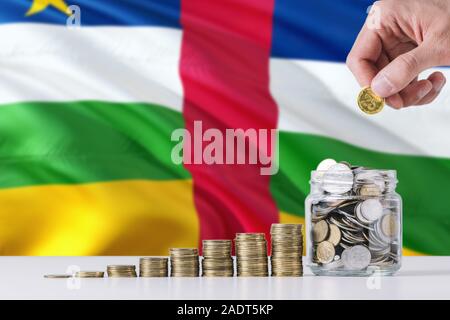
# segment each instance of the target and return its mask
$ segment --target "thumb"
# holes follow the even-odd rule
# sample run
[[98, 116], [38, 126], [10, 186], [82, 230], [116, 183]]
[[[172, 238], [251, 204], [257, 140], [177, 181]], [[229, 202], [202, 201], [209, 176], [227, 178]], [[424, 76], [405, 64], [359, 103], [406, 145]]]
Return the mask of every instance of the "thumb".
[[403, 89], [424, 70], [432, 66], [432, 56], [426, 46], [423, 44], [414, 49], [399, 56], [382, 69], [375, 77], [372, 81], [371, 86], [374, 92], [381, 97], [389, 97], [399, 92]]

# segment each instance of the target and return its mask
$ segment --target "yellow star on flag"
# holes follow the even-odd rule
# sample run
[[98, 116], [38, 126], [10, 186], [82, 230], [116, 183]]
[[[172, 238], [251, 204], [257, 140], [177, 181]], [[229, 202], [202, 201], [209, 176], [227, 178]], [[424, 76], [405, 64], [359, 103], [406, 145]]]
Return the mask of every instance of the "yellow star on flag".
[[33, 2], [30, 8], [26, 14], [26, 16], [30, 16], [45, 10], [48, 6], [52, 6], [59, 10], [60, 11], [68, 15], [70, 14], [68, 5], [65, 2], [65, 0], [32, 0]]

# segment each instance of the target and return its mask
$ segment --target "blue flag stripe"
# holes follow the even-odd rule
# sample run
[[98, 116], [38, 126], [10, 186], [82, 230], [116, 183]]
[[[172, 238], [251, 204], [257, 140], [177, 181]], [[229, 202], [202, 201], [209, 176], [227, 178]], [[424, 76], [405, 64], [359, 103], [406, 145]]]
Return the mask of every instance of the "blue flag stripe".
[[[66, 5], [76, 5], [80, 7], [81, 11], [81, 24], [87, 26], [143, 26], [147, 25], [180, 28], [180, 0], [104, 0], [65, 0]], [[65, 25], [68, 17], [50, 5], [44, 10], [36, 14], [29, 16], [24, 16], [32, 4], [32, 0], [0, 0], [0, 23], [44, 23]]]
[[[367, 9], [373, 1], [365, 0], [275, 0], [272, 48], [271, 57], [298, 59], [306, 59], [343, 62], [353, 43], [367, 15]], [[180, 21], [181, 0], [65, 0], [67, 5], [78, 5], [81, 9], [81, 24], [85, 26], [159, 26], [181, 28]], [[31, 6], [33, 0], [0, 0], [0, 23], [25, 23], [30, 22], [37, 23], [66, 24], [67, 17], [61, 12], [50, 6], [43, 11], [26, 18], [25, 14]]]
[[272, 53], [273, 57], [319, 60], [344, 62], [367, 16], [367, 9], [374, 1], [366, 0], [276, 0], [275, 5], [273, 34]]

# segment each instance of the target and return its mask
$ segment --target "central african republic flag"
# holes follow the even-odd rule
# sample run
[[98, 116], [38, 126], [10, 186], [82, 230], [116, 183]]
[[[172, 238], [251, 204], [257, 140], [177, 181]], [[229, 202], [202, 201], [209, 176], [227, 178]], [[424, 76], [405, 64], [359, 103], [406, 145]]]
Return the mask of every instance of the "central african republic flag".
[[[202, 239], [233, 238], [236, 232], [268, 232], [271, 224], [277, 222], [304, 222], [304, 200], [309, 191], [309, 174], [324, 157], [366, 166], [398, 170], [398, 191], [404, 199], [404, 244], [406, 253], [450, 255], [450, 92], [448, 87], [433, 105], [397, 111], [387, 108], [379, 115], [369, 117], [360, 112], [355, 103], [359, 87], [343, 62], [366, 17], [370, 0], [5, 0], [0, 0], [0, 255], [166, 255], [168, 247], [197, 247]], [[171, 159], [171, 151], [177, 142], [171, 141], [171, 133], [178, 128], [192, 128], [194, 121], [201, 121], [207, 128], [258, 128], [279, 130], [279, 172], [272, 176], [263, 176], [251, 165], [176, 165]], [[78, 5], [81, 28], [68, 28], [67, 8]], [[450, 69], [441, 68], [448, 78]]]

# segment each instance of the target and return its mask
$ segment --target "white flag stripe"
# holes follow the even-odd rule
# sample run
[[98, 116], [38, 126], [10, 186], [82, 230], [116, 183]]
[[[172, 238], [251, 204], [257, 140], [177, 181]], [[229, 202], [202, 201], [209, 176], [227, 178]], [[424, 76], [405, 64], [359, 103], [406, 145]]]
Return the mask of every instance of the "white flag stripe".
[[[77, 29], [41, 24], [11, 24], [0, 26], [0, 105], [28, 101], [60, 101], [95, 100], [117, 102], [145, 102], [159, 104], [182, 112], [183, 92], [179, 71], [182, 30], [160, 27], [86, 27]], [[359, 111], [355, 100], [360, 88], [344, 64], [299, 60], [275, 59], [270, 60], [271, 91], [280, 109], [279, 128], [284, 131], [315, 134], [340, 140], [358, 146], [382, 152], [402, 154], [450, 157], [450, 121], [450, 85], [446, 86], [440, 98], [433, 105], [396, 111], [387, 107], [378, 115], [368, 116]], [[450, 69], [441, 69], [450, 78]]]
[[0, 26], [0, 105], [26, 101], [54, 101], [97, 100], [117, 102], [147, 102], [163, 105], [181, 112], [183, 94], [181, 80], [179, 76], [179, 65], [182, 31], [176, 29], [156, 27], [85, 27], [78, 29], [40, 24], [14, 24]]
[[[271, 91], [280, 109], [279, 126], [280, 130], [314, 134], [334, 138], [358, 146], [382, 152], [413, 155], [422, 155], [444, 157], [450, 157], [450, 119], [450, 85], [445, 87], [440, 98], [429, 106], [407, 108], [399, 111], [386, 107], [380, 114], [371, 116], [365, 114], [360, 111], [356, 103], [356, 98], [360, 88], [345, 64], [310, 61], [299, 61], [280, 59], [271, 59], [270, 65], [271, 83]], [[450, 79], [450, 69], [442, 68], [448, 79]]]

